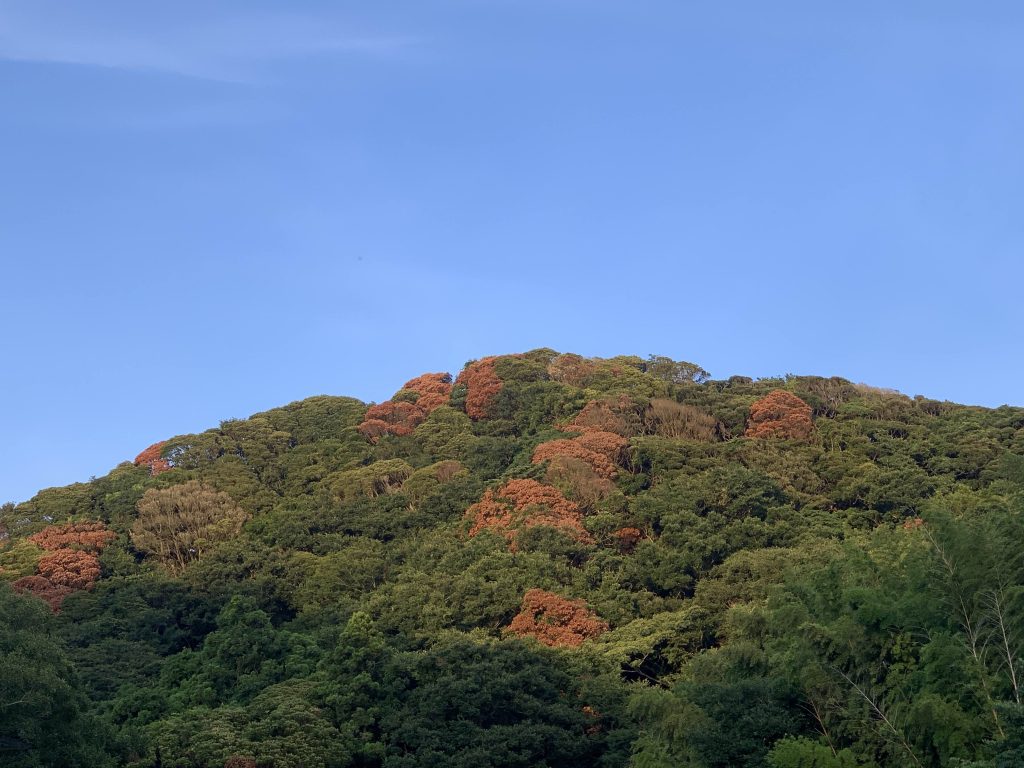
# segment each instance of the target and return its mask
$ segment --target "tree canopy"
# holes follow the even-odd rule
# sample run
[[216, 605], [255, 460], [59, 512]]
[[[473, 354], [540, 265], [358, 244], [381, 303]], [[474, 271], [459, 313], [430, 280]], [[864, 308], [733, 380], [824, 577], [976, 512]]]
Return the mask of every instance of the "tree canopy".
[[382, 404], [321, 395], [192, 434], [168, 436], [103, 476], [0, 507], [0, 765], [120, 768], [365, 768], [573, 766], [655, 768], [1010, 768], [1024, 760], [1024, 408], [987, 409], [907, 396], [834, 377], [714, 378], [697, 364], [654, 355], [595, 358], [540, 349], [470, 361], [458, 375], [427, 373], [412, 377]]

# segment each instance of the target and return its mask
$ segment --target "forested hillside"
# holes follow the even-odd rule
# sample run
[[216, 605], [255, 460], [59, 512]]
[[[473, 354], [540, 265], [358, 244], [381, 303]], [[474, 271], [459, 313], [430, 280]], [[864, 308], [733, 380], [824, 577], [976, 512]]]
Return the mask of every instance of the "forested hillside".
[[0, 508], [0, 766], [235, 768], [466, 768], [550, 766], [665, 768], [1007, 768], [1024, 765], [1024, 558], [1024, 409], [961, 406], [824, 377], [716, 380], [698, 366], [661, 357], [592, 359], [545, 349], [472, 361], [457, 377], [431, 372], [410, 380], [387, 402], [369, 406], [349, 397], [317, 396], [196, 434], [167, 437], [99, 479], [41, 491], [29, 501]]

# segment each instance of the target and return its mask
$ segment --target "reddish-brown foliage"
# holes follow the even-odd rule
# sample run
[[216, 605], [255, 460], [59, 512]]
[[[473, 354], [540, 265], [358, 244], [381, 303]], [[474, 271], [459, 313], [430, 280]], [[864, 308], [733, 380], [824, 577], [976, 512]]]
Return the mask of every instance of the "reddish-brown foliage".
[[160, 441], [150, 446], [143, 451], [135, 458], [134, 463], [137, 466], [146, 466], [150, 469], [150, 474], [155, 476], [172, 468], [169, 462], [161, 456], [162, 449], [166, 441]]
[[377, 442], [385, 435], [409, 435], [435, 409], [449, 402], [452, 388], [451, 375], [446, 373], [427, 373], [413, 379], [406, 383], [394, 398], [400, 398], [404, 394], [415, 395], [415, 403], [406, 399], [394, 399], [369, 407], [359, 428], [361, 434], [373, 443]]
[[84, 522], [50, 526], [27, 538], [42, 549], [50, 551], [68, 548], [77, 549], [92, 552], [100, 552], [116, 537], [115, 533], [106, 529], [103, 523], [98, 522], [90, 523]]
[[464, 385], [466, 389], [465, 409], [467, 414], [474, 420], [485, 418], [496, 395], [500, 392], [503, 385], [494, 368], [494, 363], [501, 358], [495, 356], [482, 358], [467, 365], [456, 380], [456, 384]]
[[613, 532], [619, 551], [627, 554], [633, 551], [641, 539], [643, 535], [640, 529], [633, 527], [625, 527]]
[[577, 459], [589, 465], [600, 478], [611, 479], [616, 475], [616, 468], [613, 462], [609, 460], [607, 456], [587, 448], [575, 439], [557, 439], [538, 445], [534, 451], [532, 458], [533, 464], [538, 464], [556, 457], [569, 457]]
[[58, 549], [42, 556], [37, 565], [37, 575], [47, 579], [55, 585], [76, 590], [91, 588], [100, 575], [100, 567], [97, 557], [93, 554], [77, 550], [67, 549]]
[[812, 410], [808, 404], [796, 396], [783, 390], [775, 390], [752, 404], [747, 428], [745, 433], [747, 437], [803, 440], [810, 437], [814, 428], [811, 416]]
[[628, 440], [618, 434], [611, 432], [592, 430], [585, 433], [574, 439], [575, 442], [587, 449], [603, 455], [610, 461], [617, 465], [622, 459], [625, 449], [628, 445]]
[[569, 600], [556, 594], [539, 589], [531, 589], [525, 593], [520, 611], [506, 630], [509, 634], [534, 637], [543, 644], [554, 647], [579, 647], [585, 640], [598, 636], [609, 629], [608, 624], [596, 616], [582, 600]]
[[376, 444], [380, 439], [389, 433], [389, 426], [387, 422], [379, 419], [370, 419], [364, 421], [359, 425], [358, 430], [362, 435], [372, 443]]
[[254, 758], [245, 756], [239, 756], [235, 755], [228, 758], [224, 764], [224, 768], [257, 768], [257, 762]]
[[450, 399], [452, 388], [452, 376], [447, 373], [428, 373], [412, 379], [403, 386], [402, 390], [414, 392], [418, 395], [415, 404], [428, 414], [437, 408], [448, 403]]
[[532, 457], [532, 462], [536, 464], [558, 456], [574, 458], [584, 462], [592, 467], [597, 476], [606, 479], [613, 479], [617, 473], [616, 466], [621, 459], [628, 441], [620, 435], [610, 432], [590, 430], [575, 438], [552, 440], [537, 446]]
[[54, 612], [58, 612], [66, 596], [75, 591], [91, 588], [100, 575], [100, 567], [97, 555], [116, 535], [105, 529], [102, 523], [69, 523], [62, 525], [50, 526], [29, 538], [33, 543], [47, 551], [36, 564], [36, 574], [16, 580], [12, 586], [20, 591], [36, 596], [46, 601]]
[[49, 579], [36, 575], [20, 578], [12, 583], [12, 588], [20, 592], [32, 595], [45, 601], [54, 613], [59, 611], [64, 599], [75, 590], [69, 587], [55, 585]]
[[375, 443], [383, 434], [408, 435], [426, 418], [426, 412], [416, 404], [404, 401], [386, 401], [368, 409], [363, 422], [359, 427], [360, 433]]
[[549, 526], [563, 531], [578, 541], [590, 543], [592, 539], [582, 525], [582, 513], [578, 506], [564, 497], [559, 490], [530, 479], [515, 479], [496, 490], [486, 490], [482, 499], [467, 510], [467, 516], [474, 520], [469, 535], [474, 536], [486, 529], [498, 531], [509, 540], [511, 549], [515, 549], [515, 533], [520, 530], [537, 526]]
[[416, 405], [423, 409], [426, 415], [428, 415], [439, 407], [447, 404], [450, 400], [450, 394], [427, 393], [420, 396], [416, 401]]

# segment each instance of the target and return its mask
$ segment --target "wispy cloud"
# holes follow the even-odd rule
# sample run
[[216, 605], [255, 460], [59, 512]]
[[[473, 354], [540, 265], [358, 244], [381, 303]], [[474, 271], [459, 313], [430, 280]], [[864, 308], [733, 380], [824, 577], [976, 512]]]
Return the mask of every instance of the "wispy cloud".
[[407, 47], [411, 40], [401, 37], [366, 35], [347, 30], [337, 19], [291, 14], [262, 14], [248, 13], [227, 18], [206, 18], [197, 23], [186, 12], [171, 20], [154, 17], [77, 17], [58, 11], [50, 4], [35, 2], [15, 11], [9, 4], [0, 8], [0, 60], [78, 65], [160, 73], [229, 82], [251, 82], [263, 79], [274, 64], [306, 58], [349, 55], [391, 56]]

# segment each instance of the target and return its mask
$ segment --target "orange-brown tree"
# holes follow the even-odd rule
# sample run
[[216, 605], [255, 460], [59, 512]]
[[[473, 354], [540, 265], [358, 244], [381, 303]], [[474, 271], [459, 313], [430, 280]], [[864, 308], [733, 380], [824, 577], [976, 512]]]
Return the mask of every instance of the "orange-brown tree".
[[95, 554], [74, 549], [59, 548], [48, 552], [40, 558], [36, 568], [36, 574], [18, 579], [12, 583], [12, 587], [18, 591], [33, 595], [45, 601], [54, 613], [59, 611], [65, 598], [76, 591], [91, 589], [101, 572], [99, 563]]
[[59, 612], [64, 599], [75, 590], [70, 587], [56, 585], [47, 578], [37, 575], [23, 577], [15, 581], [11, 585], [14, 590], [37, 597], [46, 602], [54, 613]]
[[535, 448], [531, 462], [538, 464], [560, 456], [574, 458], [584, 462], [592, 467], [597, 476], [606, 479], [613, 479], [617, 473], [617, 466], [629, 441], [616, 433], [600, 431], [587, 431], [578, 437], [567, 439], [558, 439], [542, 443]]
[[472, 362], [465, 367], [456, 380], [456, 384], [465, 386], [466, 390], [465, 410], [468, 416], [475, 420], [485, 418], [494, 399], [501, 390], [503, 385], [495, 370], [494, 365], [501, 357], [491, 356]]
[[42, 549], [50, 551], [68, 548], [92, 552], [100, 552], [112, 541], [116, 538], [116, 533], [107, 529], [102, 522], [83, 522], [49, 526], [27, 538]]
[[582, 525], [582, 512], [578, 506], [564, 497], [559, 490], [530, 479], [516, 479], [510, 481], [496, 490], [486, 490], [482, 499], [467, 510], [466, 516], [473, 521], [469, 534], [474, 536], [485, 530], [493, 530], [508, 538], [511, 550], [515, 551], [515, 536], [518, 531], [537, 526], [548, 526], [562, 531], [578, 541], [590, 543], [592, 539]]
[[449, 402], [453, 384], [449, 373], [427, 373], [408, 381], [390, 400], [370, 407], [358, 428], [361, 434], [373, 443], [377, 442], [387, 434], [399, 436], [411, 434], [416, 427], [425, 420], [432, 411]]
[[570, 600], [542, 589], [530, 589], [524, 595], [520, 613], [515, 616], [505, 631], [509, 634], [534, 637], [540, 642], [551, 647], [578, 647], [586, 640], [598, 636], [609, 629], [608, 624], [595, 615], [582, 600]]
[[57, 586], [78, 590], [90, 589], [100, 575], [100, 567], [98, 559], [94, 554], [77, 550], [67, 549], [58, 549], [42, 556], [37, 566], [37, 574]]
[[600, 478], [611, 479], [617, 474], [615, 464], [602, 454], [587, 448], [573, 439], [557, 439], [540, 444], [536, 447], [532, 456], [532, 463], [537, 464], [554, 459], [556, 457], [568, 457], [576, 459], [589, 465]]
[[574, 441], [586, 449], [593, 451], [602, 455], [615, 465], [619, 464], [623, 459], [625, 450], [628, 445], [628, 440], [613, 432], [590, 430], [573, 439]]
[[798, 397], [784, 390], [775, 390], [752, 404], [745, 436], [755, 438], [771, 438], [801, 440], [806, 440], [813, 434], [812, 408]]
[[144, 450], [135, 458], [133, 463], [137, 466], [143, 466], [148, 467], [150, 474], [154, 476], [171, 469], [171, 465], [166, 459], [162, 457], [162, 449], [167, 441], [160, 441], [150, 446]]
[[101, 571], [97, 555], [117, 536], [98, 522], [83, 522], [48, 526], [41, 531], [29, 537], [29, 541], [46, 551], [35, 565], [35, 574], [14, 581], [12, 585], [15, 589], [38, 597], [46, 601], [54, 612], [59, 611], [64, 599], [73, 592], [92, 588]]
[[402, 387], [402, 391], [415, 393], [417, 397], [414, 403], [428, 415], [435, 409], [449, 402], [452, 390], [452, 376], [448, 373], [426, 373], [409, 381]]
[[415, 404], [407, 401], [386, 401], [369, 408], [363, 421], [358, 428], [361, 434], [372, 442], [377, 442], [384, 434], [400, 435], [409, 435], [426, 417], [426, 412]]

